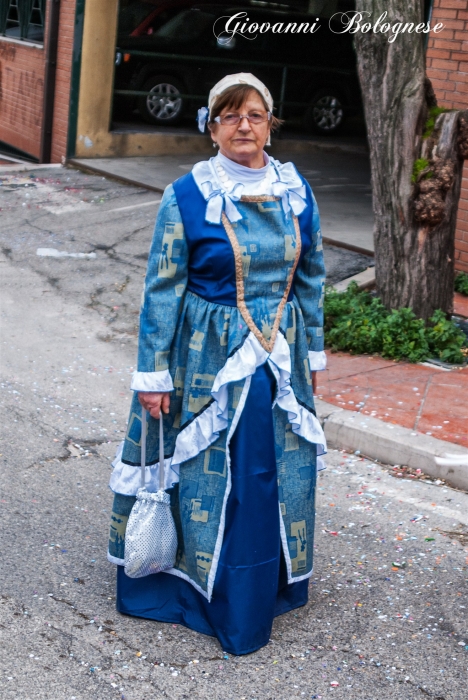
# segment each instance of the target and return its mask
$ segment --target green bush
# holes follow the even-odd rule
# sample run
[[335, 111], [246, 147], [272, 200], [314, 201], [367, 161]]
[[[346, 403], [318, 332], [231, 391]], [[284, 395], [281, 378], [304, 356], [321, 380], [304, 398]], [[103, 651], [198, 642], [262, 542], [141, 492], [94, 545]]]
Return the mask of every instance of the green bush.
[[445, 314], [438, 309], [431, 318], [426, 333], [432, 358], [436, 357], [446, 362], [453, 363], [459, 363], [463, 362], [463, 354], [461, 351], [462, 346], [466, 343], [466, 338], [463, 332], [450, 320], [446, 318]]
[[464, 273], [465, 272], [460, 272], [455, 279], [454, 287], [456, 291], [464, 295], [468, 296], [468, 274]]
[[411, 309], [403, 308], [398, 310], [394, 310], [382, 319], [381, 327], [382, 341], [382, 349], [381, 353], [384, 357], [401, 360], [402, 359], [407, 359], [411, 362], [418, 362], [423, 361], [430, 356], [430, 348], [426, 336], [426, 325], [424, 321], [416, 318]]
[[451, 363], [463, 363], [464, 357], [461, 349], [466, 341], [464, 333], [440, 311], [436, 311], [427, 324], [416, 317], [410, 308], [388, 311], [377, 297], [359, 289], [356, 283], [352, 283], [345, 292], [340, 293], [331, 288], [327, 288], [324, 301], [325, 324], [325, 342], [333, 350], [344, 350], [356, 354], [380, 354], [384, 357], [397, 360], [406, 359], [412, 362], [420, 362], [432, 357]]

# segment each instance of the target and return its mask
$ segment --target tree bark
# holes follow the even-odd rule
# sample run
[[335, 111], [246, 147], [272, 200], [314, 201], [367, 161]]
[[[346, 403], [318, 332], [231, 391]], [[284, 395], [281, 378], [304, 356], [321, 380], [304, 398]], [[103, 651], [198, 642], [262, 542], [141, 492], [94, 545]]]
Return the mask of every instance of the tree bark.
[[[370, 154], [374, 218], [374, 232], [377, 292], [387, 308], [411, 307], [417, 316], [427, 320], [437, 308], [451, 314], [453, 301], [454, 263], [454, 244], [457, 210], [461, 184], [462, 160], [468, 148], [468, 134], [463, 135], [468, 119], [468, 112], [446, 112], [437, 116], [433, 133], [423, 138], [431, 108], [437, 105], [432, 87], [425, 74], [424, 34], [400, 33], [392, 43], [388, 41], [390, 33], [371, 32], [355, 34], [358, 68], [367, 125]], [[356, 0], [357, 11], [370, 13], [365, 19], [373, 25], [385, 11], [391, 25], [397, 22], [418, 24], [423, 21], [422, 0]], [[415, 162], [419, 159], [427, 159], [427, 166], [419, 160], [420, 171], [413, 177]]]

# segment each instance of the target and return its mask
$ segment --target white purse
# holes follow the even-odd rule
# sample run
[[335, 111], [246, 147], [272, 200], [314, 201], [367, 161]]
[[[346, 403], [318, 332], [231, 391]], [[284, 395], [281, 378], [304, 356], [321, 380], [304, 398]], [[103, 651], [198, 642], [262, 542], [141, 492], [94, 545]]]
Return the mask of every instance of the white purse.
[[131, 511], [126, 529], [124, 563], [126, 575], [132, 578], [138, 578], [164, 571], [173, 567], [175, 560], [177, 548], [177, 534], [170, 506], [170, 497], [165, 491], [165, 469], [163, 424], [162, 409], [159, 424], [159, 490], [155, 493], [148, 492], [145, 483], [147, 417], [146, 410], [142, 409], [141, 466], [141, 485], [136, 494], [136, 501]]

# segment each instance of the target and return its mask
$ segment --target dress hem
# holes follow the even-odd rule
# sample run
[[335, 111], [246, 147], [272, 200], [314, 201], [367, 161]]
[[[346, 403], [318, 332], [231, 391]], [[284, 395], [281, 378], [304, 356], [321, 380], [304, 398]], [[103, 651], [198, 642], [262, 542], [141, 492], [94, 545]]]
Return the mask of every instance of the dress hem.
[[[147, 619], [168, 624], [175, 624], [199, 633], [213, 638], [217, 638], [214, 631], [210, 632], [195, 625], [190, 625], [175, 618], [165, 617], [163, 615], [159, 615], [153, 617], [149, 617], [143, 614], [139, 614], [125, 610], [116, 605], [116, 609], [119, 614], [142, 619]], [[226, 647], [222, 647], [222, 650], [227, 653], [237, 656], [246, 655], [257, 651], [267, 645], [270, 640], [269, 638], [265, 643], [262, 643], [249, 650], [238, 652], [240, 651], [235, 652]], [[275, 618], [306, 605], [308, 601], [306, 601], [295, 604], [289, 604], [279, 611], [275, 611], [273, 618]]]

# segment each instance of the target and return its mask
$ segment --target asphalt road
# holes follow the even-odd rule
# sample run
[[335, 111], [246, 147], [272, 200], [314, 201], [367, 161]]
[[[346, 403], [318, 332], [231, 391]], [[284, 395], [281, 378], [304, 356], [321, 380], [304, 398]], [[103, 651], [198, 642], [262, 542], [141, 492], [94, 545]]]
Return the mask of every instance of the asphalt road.
[[[0, 188], [2, 225], [1, 386], [0, 499], [2, 536], [0, 542], [0, 696], [6, 700], [174, 699], [215, 700], [281, 700], [292, 698], [323, 698], [340, 700], [421, 699], [465, 700], [467, 696], [468, 632], [466, 621], [466, 591], [468, 556], [468, 496], [445, 486], [395, 478], [388, 470], [354, 455], [330, 451], [327, 471], [319, 477], [315, 545], [316, 558], [308, 605], [275, 620], [270, 644], [259, 652], [240, 658], [225, 655], [215, 640], [180, 627], [124, 617], [115, 612], [114, 567], [105, 560], [111, 494], [107, 487], [112, 455], [123, 436], [130, 397], [128, 387], [135, 356], [138, 305], [155, 211], [154, 194], [77, 173], [58, 170], [41, 172], [42, 182], [8, 183]], [[37, 256], [37, 248], [50, 248], [68, 253], [96, 253], [92, 258]]]

